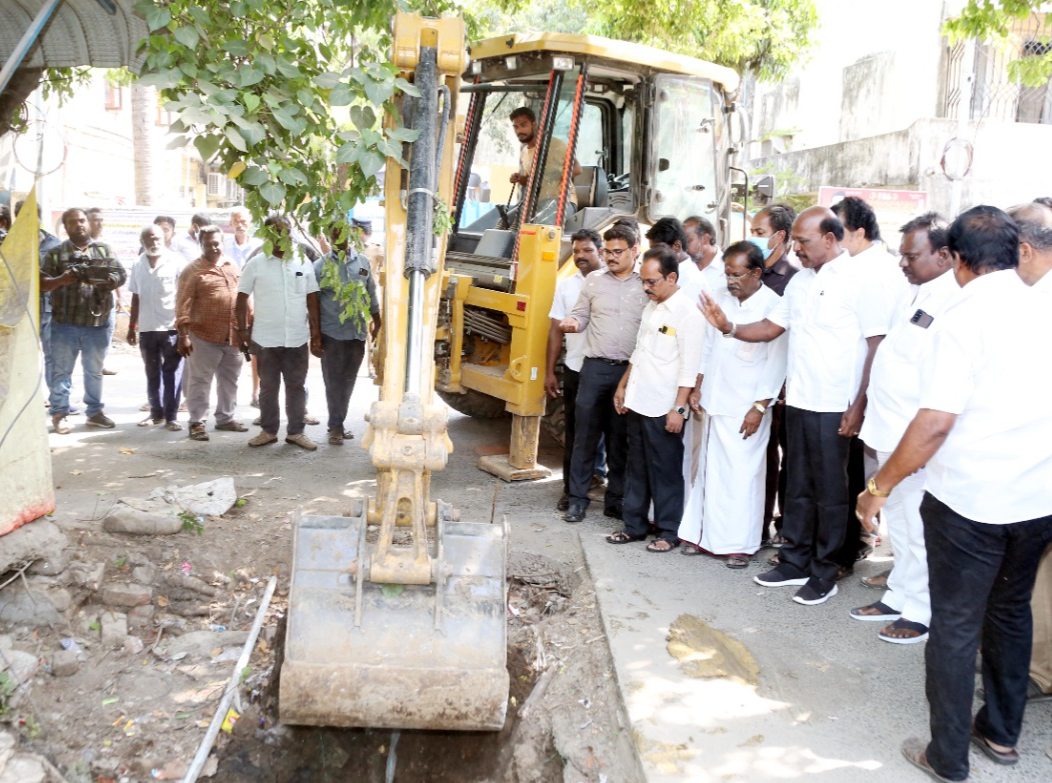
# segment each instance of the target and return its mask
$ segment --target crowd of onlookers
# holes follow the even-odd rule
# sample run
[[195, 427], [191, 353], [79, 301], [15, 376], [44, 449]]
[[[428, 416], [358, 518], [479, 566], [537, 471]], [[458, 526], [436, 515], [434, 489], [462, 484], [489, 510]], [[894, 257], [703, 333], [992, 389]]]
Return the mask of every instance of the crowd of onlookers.
[[[304, 431], [305, 425], [320, 423], [307, 412], [306, 371], [310, 353], [320, 356], [326, 388], [328, 443], [338, 446], [353, 435], [344, 426], [349, 401], [368, 342], [380, 328], [380, 317], [370, 257], [376, 258], [369, 221], [353, 219], [332, 228], [317, 244], [292, 232], [286, 219], [276, 214], [265, 221], [278, 240], [269, 254], [250, 229], [248, 210], [238, 207], [231, 210], [226, 233], [204, 213], [194, 214], [185, 233], [177, 232], [175, 219], [162, 215], [140, 231], [140, 254], [128, 263], [105, 241], [103, 210], [70, 208], [61, 217], [65, 241], [39, 228], [41, 281], [40, 330], [49, 413], [55, 434], [72, 432], [71, 417], [82, 414], [70, 401], [73, 377], [78, 358], [82, 367], [85, 426], [112, 429], [116, 425], [104, 412], [102, 375], [115, 374], [104, 368], [123, 298], [129, 301], [126, 341], [140, 350], [145, 372], [147, 399], [139, 426], [181, 431], [180, 412], [188, 414], [190, 440], [209, 441], [205, 421], [211, 409], [217, 431], [247, 432], [248, 427], [235, 419], [238, 383], [245, 360], [252, 363], [251, 405], [259, 408], [260, 433], [247, 442], [254, 447], [277, 441], [280, 386], [284, 382], [287, 414], [286, 441], [311, 451], [317, 447]], [[0, 231], [6, 232], [12, 221], [0, 212]]]
[[[1014, 764], [1025, 704], [1052, 696], [1052, 413], [1039, 400], [1052, 381], [1052, 365], [1039, 347], [1052, 325], [1052, 199], [1042, 199], [1004, 211], [988, 205], [968, 209], [950, 223], [930, 212], [902, 225], [897, 253], [890, 253], [870, 204], [850, 196], [830, 208], [768, 205], [753, 218], [751, 239], [718, 248], [713, 227], [700, 217], [659, 219], [644, 235], [632, 220], [618, 220], [602, 235], [583, 229], [572, 236], [576, 275], [559, 282], [550, 316], [546, 390], [565, 397], [568, 428], [563, 494], [557, 505], [571, 524], [584, 520], [599, 471], [606, 471], [603, 513], [624, 523], [606, 539], [615, 546], [647, 541], [648, 552], [718, 556], [732, 569], [746, 568], [761, 547], [778, 549], [753, 581], [768, 588], [792, 586], [796, 604], [819, 605], [837, 595], [837, 583], [871, 552], [882, 514], [895, 558], [892, 570], [861, 582], [883, 591], [879, 599], [849, 611], [853, 619], [880, 623], [878, 638], [897, 645], [925, 642], [932, 741], [907, 740], [901, 749], [909, 761], [938, 780], [966, 780], [969, 743], [998, 764]], [[972, 719], [973, 677], [977, 649], [982, 652], [983, 705]], [[562, 389], [556, 369], [566, 335]]]

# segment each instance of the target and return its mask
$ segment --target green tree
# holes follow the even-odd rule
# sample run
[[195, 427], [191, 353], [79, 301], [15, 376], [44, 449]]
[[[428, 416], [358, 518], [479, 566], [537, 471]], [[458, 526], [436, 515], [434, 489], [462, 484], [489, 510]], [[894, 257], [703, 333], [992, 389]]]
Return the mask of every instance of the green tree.
[[495, 35], [503, 32], [548, 30], [559, 32], [585, 32], [654, 46], [729, 66], [740, 72], [751, 71], [764, 81], [783, 79], [794, 65], [806, 59], [814, 45], [819, 16], [813, 0], [538, 0], [464, 0], [481, 31]]
[[[296, 0], [138, 0], [134, 9], [144, 17], [151, 34], [141, 44], [147, 58], [140, 83], [156, 85], [167, 110], [179, 113], [170, 147], [193, 144], [206, 162], [216, 165], [245, 188], [245, 203], [258, 222], [268, 211], [280, 209], [304, 229], [321, 232], [376, 189], [376, 177], [389, 157], [402, 161], [402, 144], [416, 137], [398, 121], [400, 96], [418, 92], [387, 61], [390, 21], [397, 8], [397, 0]], [[384, 114], [397, 118], [390, 128], [383, 128]]]
[[[967, 0], [959, 15], [948, 19], [944, 25], [944, 31], [953, 43], [963, 39], [971, 38], [992, 43], [1012, 51], [1017, 55], [1009, 64], [1009, 76], [1027, 86], [1040, 86], [1048, 83], [1052, 77], [1052, 48], [1050, 44], [1052, 28], [1042, 8], [1048, 5], [1046, 0]], [[1039, 44], [1025, 49], [1017, 31], [1021, 25], [1032, 20], [1038, 23], [1039, 35], [1028, 33], [1027, 40]]]

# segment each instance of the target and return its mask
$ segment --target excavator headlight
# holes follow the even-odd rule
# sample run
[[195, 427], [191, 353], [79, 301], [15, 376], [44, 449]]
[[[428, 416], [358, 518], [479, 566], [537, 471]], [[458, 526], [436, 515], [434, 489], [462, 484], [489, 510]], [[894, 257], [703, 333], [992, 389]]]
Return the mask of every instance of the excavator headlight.
[[552, 66], [554, 70], [567, 71], [573, 69], [575, 63], [573, 57], [565, 56], [555, 56], [552, 60]]

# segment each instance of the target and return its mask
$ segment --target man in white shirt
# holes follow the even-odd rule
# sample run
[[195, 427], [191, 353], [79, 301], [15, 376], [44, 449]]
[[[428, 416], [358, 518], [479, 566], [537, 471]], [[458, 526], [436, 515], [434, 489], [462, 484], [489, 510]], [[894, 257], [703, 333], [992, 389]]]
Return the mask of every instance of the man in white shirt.
[[726, 285], [722, 250], [716, 243], [716, 232], [711, 222], [701, 216], [690, 216], [682, 222], [688, 241], [685, 249], [701, 272], [706, 290], [720, 292], [724, 290]]
[[[904, 278], [911, 286], [900, 300], [899, 316], [875, 355], [871, 376], [866, 416], [860, 435], [862, 441], [876, 452], [878, 467], [885, 465], [919, 408], [922, 362], [942, 315], [960, 295], [960, 288], [952, 274], [945, 222], [935, 213], [925, 214], [903, 225], [899, 252]], [[850, 610], [853, 619], [890, 623], [879, 632], [879, 638], [890, 643], [909, 644], [927, 640], [931, 611], [923, 523], [920, 510], [927, 474], [923, 467], [897, 485], [883, 510], [890, 540], [896, 555], [895, 564], [887, 579], [887, 591], [876, 603]]]
[[[689, 399], [696, 419], [704, 422], [699, 452], [686, 479], [696, 490], [689, 495], [678, 538], [691, 545], [684, 552], [695, 553], [703, 551], [726, 558], [727, 567], [743, 569], [760, 546], [764, 515], [767, 444], [772, 432], [769, 411], [785, 380], [788, 338], [784, 335], [768, 343], [748, 343], [725, 338], [708, 325], [695, 388]], [[737, 321], [763, 321], [779, 304], [780, 296], [762, 283], [764, 260], [762, 251], [751, 242], [737, 242], [726, 249], [724, 256], [728, 289], [717, 297], [720, 307]]]
[[[312, 266], [289, 238], [289, 224], [283, 216], [273, 215], [264, 222], [288, 240], [289, 248], [275, 247], [271, 256], [261, 252], [250, 259], [243, 269], [238, 287], [236, 310], [239, 339], [243, 350], [248, 349], [250, 338], [253, 352], [258, 359], [260, 380], [260, 433], [248, 442], [251, 447], [259, 447], [276, 441], [280, 419], [278, 397], [281, 381], [285, 384], [287, 423], [286, 442], [308, 450], [316, 450], [316, 444], [305, 434], [306, 398], [305, 383], [310, 354], [322, 356], [320, 322], [319, 285]], [[248, 300], [251, 295], [253, 299], [254, 320], [250, 331], [248, 327]]]
[[712, 283], [701, 271], [686, 250], [689, 241], [682, 225], [675, 217], [666, 217], [658, 219], [645, 235], [651, 247], [663, 245], [671, 249], [679, 264], [678, 283], [679, 288], [689, 301], [696, 302], [702, 290], [713, 296], [719, 289], [711, 287]]
[[[545, 391], [553, 400], [560, 395], [559, 380], [556, 375], [556, 365], [563, 346], [564, 335], [559, 325], [572, 311], [585, 284], [585, 277], [600, 268], [602, 241], [598, 233], [590, 229], [582, 229], [572, 235], [573, 260], [578, 271], [573, 276], [560, 280], [557, 284], [549, 316], [550, 324], [546, 354], [546, 370]], [[563, 469], [563, 493], [557, 504], [557, 511], [567, 511], [569, 504], [571, 461], [575, 441], [576, 419], [575, 411], [581, 370], [585, 355], [585, 334], [570, 333], [565, 335], [565, 354], [562, 381], [565, 429]], [[605, 453], [601, 459], [605, 463]]]
[[670, 552], [680, 544], [677, 533], [683, 512], [683, 426], [689, 413], [687, 402], [695, 380], [702, 347], [701, 341], [704, 325], [695, 305], [677, 287], [679, 262], [668, 248], [660, 247], [646, 251], [641, 269], [641, 281], [649, 301], [643, 311], [635, 346], [628, 367], [614, 395], [614, 408], [627, 419], [629, 465], [626, 474], [623, 510], [624, 529], [607, 536], [608, 542], [619, 545], [647, 538], [650, 508], [652, 503], [654, 524], [659, 529], [659, 537], [646, 548], [653, 552]]
[[[1052, 214], [1052, 210], [1041, 203], [1036, 202], [1011, 208], [1007, 213], [1015, 220], [1020, 232], [1020, 257], [1018, 274], [1034, 291], [1045, 295], [1052, 310]], [[1052, 544], [1044, 552], [1037, 572], [1031, 603], [1033, 619], [1033, 639], [1028, 688], [1028, 704], [1052, 699]]]
[[127, 337], [128, 345], [139, 345], [147, 380], [147, 396], [150, 406], [149, 415], [138, 426], [165, 425], [168, 431], [179, 431], [183, 427], [176, 421], [181, 391], [182, 373], [182, 359], [177, 349], [176, 310], [176, 296], [179, 277], [185, 265], [183, 258], [165, 247], [162, 229], [156, 224], [142, 228], [140, 239], [144, 252], [133, 266], [128, 277], [127, 287], [132, 296]]
[[839, 244], [844, 228], [834, 214], [824, 206], [804, 209], [792, 226], [794, 250], [804, 269], [792, 278], [778, 307], [761, 321], [740, 326], [730, 321], [712, 299], [705, 300], [704, 315], [719, 331], [746, 342], [767, 342], [789, 331], [789, 350], [786, 415], [789, 440], [787, 500], [782, 529], [788, 542], [781, 548], [778, 566], [754, 579], [764, 587], [801, 586], [792, 600], [805, 605], [822, 604], [836, 593], [838, 566], [835, 557], [844, 543], [849, 507], [846, 477], [850, 439], [858, 434], [865, 407], [869, 373], [875, 351], [888, 328], [883, 303], [867, 289], [866, 279]]
[[262, 240], [249, 234], [250, 214], [247, 208], [239, 206], [232, 209], [229, 218], [229, 225], [233, 232], [233, 236], [227, 235], [224, 248], [224, 254], [236, 263], [239, 268], [243, 268], [249, 259], [262, 245]]
[[[1034, 391], [1052, 387], [1052, 364], [1036, 353], [1033, 339], [1052, 328], [1047, 299], [1026, 285], [1016, 272], [1019, 261], [1018, 230], [1011, 218], [995, 207], [980, 205], [961, 214], [950, 227], [947, 241], [961, 293], [941, 317], [923, 365], [919, 408], [897, 448], [859, 496], [856, 511], [863, 525], [871, 529], [888, 493], [922, 466], [927, 466], [927, 490], [922, 505], [932, 607], [931, 632], [925, 655], [932, 738], [930, 744], [911, 736], [901, 748], [908, 761], [941, 780], [967, 780], [970, 743], [998, 764], [1016, 764], [1019, 756], [1016, 750], [1026, 703], [1032, 632], [1030, 598], [1039, 561], [1052, 536], [1052, 408], [1034, 404]], [[981, 650], [985, 703], [972, 720], [975, 651]]]

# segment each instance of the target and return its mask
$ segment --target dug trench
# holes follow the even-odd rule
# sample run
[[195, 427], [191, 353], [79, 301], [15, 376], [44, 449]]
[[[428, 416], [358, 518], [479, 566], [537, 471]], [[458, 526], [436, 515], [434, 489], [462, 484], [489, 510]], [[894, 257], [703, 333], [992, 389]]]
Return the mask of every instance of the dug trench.
[[[365, 783], [388, 783], [392, 781], [550, 783], [565, 781], [633, 781], [637, 766], [613, 676], [612, 663], [598, 616], [594, 593], [586, 568], [555, 561], [540, 555], [520, 552], [509, 556], [507, 665], [511, 681], [507, 718], [500, 732], [401, 731], [284, 726], [279, 723], [278, 685], [284, 644], [276, 646], [272, 675], [257, 701], [247, 709], [220, 751], [217, 779], [234, 783], [282, 783], [356, 780]], [[284, 639], [284, 622], [277, 637]]]

